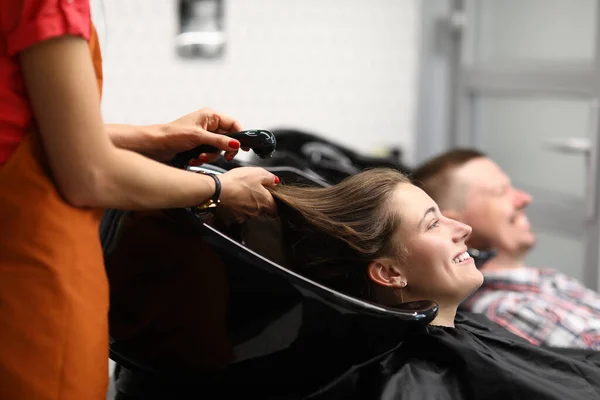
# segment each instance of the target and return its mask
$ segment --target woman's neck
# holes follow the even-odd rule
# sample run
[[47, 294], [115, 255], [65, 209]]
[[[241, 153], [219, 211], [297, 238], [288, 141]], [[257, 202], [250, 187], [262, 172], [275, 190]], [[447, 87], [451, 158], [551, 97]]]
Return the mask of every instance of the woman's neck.
[[439, 304], [439, 307], [437, 315], [431, 323], [430, 321], [430, 325], [449, 327], [455, 328], [454, 322], [456, 315], [457, 310], [457, 306], [446, 306]]

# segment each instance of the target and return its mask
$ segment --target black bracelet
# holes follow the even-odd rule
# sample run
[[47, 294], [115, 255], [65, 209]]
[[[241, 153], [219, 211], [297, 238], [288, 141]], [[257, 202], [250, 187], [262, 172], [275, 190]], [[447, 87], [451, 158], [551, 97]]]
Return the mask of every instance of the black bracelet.
[[215, 191], [211, 199], [214, 203], [218, 203], [221, 192], [221, 183], [219, 178], [214, 174], [206, 174], [209, 175], [215, 182]]

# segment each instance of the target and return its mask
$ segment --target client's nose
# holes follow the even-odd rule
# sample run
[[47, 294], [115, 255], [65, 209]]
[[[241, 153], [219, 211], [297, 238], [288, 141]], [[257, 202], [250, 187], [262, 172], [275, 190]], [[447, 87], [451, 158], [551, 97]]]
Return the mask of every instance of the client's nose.
[[513, 203], [515, 208], [518, 209], [523, 209], [527, 207], [532, 201], [532, 196], [528, 193], [524, 191], [518, 189], [514, 189], [513, 192]]
[[472, 231], [472, 227], [468, 225], [458, 221], [453, 221], [456, 225], [454, 230], [453, 239], [454, 243], [465, 242], [470, 235]]

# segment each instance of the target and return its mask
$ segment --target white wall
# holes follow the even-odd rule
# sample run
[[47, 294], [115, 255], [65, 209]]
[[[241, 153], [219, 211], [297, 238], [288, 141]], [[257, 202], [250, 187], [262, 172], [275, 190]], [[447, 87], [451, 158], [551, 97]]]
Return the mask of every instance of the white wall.
[[182, 60], [176, 54], [173, 41], [177, 30], [176, 0], [93, 0], [93, 17], [98, 29], [103, 50], [105, 79], [103, 111], [106, 122], [143, 124], [168, 121], [195, 109], [208, 106], [235, 116], [245, 128], [297, 127], [315, 132], [355, 148], [371, 151], [380, 146], [402, 146], [408, 163], [412, 160], [415, 125], [419, 40], [419, 0], [225, 0], [225, 28], [228, 40], [224, 58], [216, 60]]

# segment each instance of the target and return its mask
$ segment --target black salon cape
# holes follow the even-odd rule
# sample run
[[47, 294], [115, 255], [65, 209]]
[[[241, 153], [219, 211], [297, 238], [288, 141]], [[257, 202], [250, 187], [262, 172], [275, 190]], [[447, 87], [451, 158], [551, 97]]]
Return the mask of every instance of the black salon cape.
[[412, 400], [425, 399], [451, 399], [456, 400], [479, 399], [536, 399], [577, 400], [600, 399], [600, 354], [592, 351], [544, 349], [534, 346], [496, 325], [483, 316], [469, 314], [467, 319], [464, 315], [457, 315], [455, 328], [429, 326], [425, 331], [413, 334], [392, 350], [352, 369], [308, 398], [313, 399], [377, 399], [381, 400], [402, 399]]
[[[400, 339], [396, 347], [351, 368], [316, 391], [300, 386], [272, 389], [282, 383], [274, 378], [268, 388], [241, 385], [234, 379], [225, 384], [216, 386], [196, 381], [162, 382], [153, 378], [148, 380], [124, 370], [117, 381], [117, 386], [120, 390], [140, 395], [134, 399], [161, 399], [182, 400], [207, 398], [238, 399], [255, 397], [269, 400], [332, 399], [359, 400], [390, 400], [395, 399], [418, 400], [524, 399], [573, 400], [600, 399], [600, 352], [570, 349], [545, 349], [533, 346], [490, 321], [485, 316], [474, 314], [457, 315], [454, 328], [434, 326], [423, 327]], [[314, 360], [318, 363], [327, 360]]]

